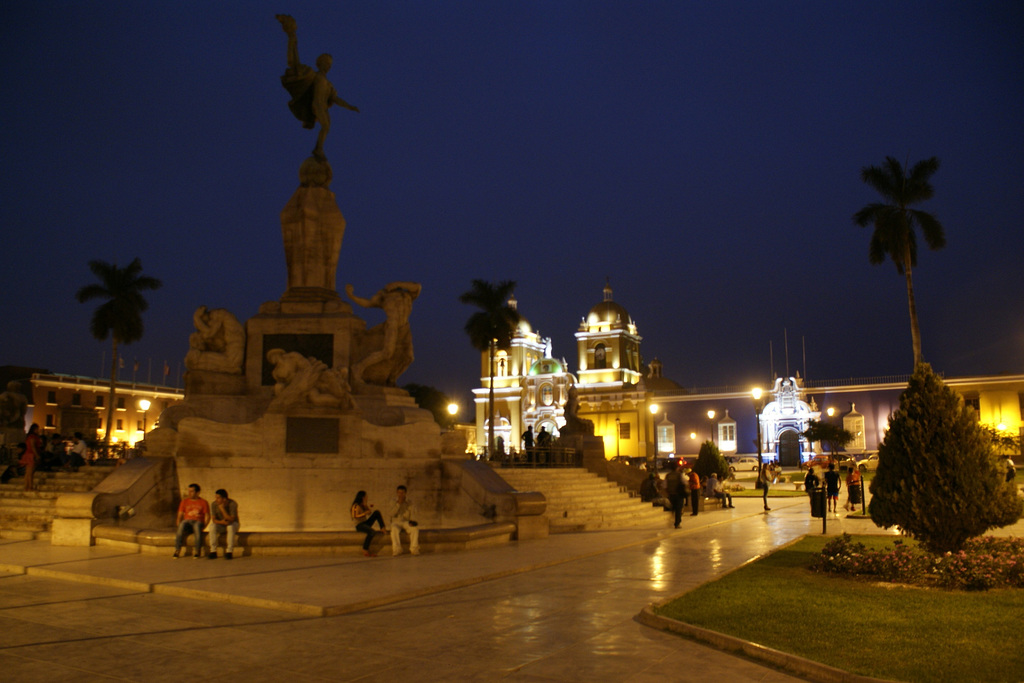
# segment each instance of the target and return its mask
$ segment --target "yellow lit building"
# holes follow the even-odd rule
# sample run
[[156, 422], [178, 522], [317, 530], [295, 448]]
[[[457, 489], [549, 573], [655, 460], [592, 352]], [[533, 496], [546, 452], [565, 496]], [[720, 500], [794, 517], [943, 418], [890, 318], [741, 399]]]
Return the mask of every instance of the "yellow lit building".
[[[26, 416], [26, 424], [38, 423], [44, 435], [58, 433], [66, 436], [80, 431], [88, 441], [103, 437], [109, 397], [109, 379], [35, 372], [31, 374], [28, 412]], [[127, 442], [131, 446], [143, 439], [145, 432], [152, 428], [164, 409], [183, 400], [183, 391], [177, 388], [143, 383], [118, 382], [116, 387], [111, 443]]]

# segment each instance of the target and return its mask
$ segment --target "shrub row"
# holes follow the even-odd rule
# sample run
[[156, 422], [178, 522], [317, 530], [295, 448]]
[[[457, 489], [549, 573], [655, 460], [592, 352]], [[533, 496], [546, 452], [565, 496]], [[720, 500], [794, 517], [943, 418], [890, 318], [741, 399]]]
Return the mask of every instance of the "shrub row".
[[980, 537], [968, 540], [961, 551], [932, 554], [920, 548], [912, 548], [900, 540], [895, 540], [894, 547], [871, 551], [845, 533], [826, 544], [810, 565], [811, 571], [856, 577], [867, 577], [887, 582], [926, 586], [935, 586], [956, 590], [985, 590], [995, 588], [1024, 588], [1024, 539], [1010, 538]]

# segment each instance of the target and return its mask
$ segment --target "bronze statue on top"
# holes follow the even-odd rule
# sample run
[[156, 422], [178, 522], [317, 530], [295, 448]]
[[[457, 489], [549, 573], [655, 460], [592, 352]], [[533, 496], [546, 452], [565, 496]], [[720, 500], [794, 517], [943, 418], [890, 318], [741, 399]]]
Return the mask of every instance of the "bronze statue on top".
[[313, 128], [318, 121], [320, 128], [313, 154], [316, 159], [322, 162], [327, 161], [322, 148], [330, 126], [329, 106], [336, 104], [358, 113], [358, 108], [348, 103], [340, 97], [326, 76], [332, 65], [332, 56], [326, 53], [319, 56], [316, 61], [317, 71], [299, 61], [297, 46], [296, 23], [292, 16], [280, 14], [275, 16], [288, 36], [287, 60], [288, 66], [285, 73], [281, 78], [282, 84], [292, 97], [289, 107], [292, 112], [302, 123], [305, 128]]

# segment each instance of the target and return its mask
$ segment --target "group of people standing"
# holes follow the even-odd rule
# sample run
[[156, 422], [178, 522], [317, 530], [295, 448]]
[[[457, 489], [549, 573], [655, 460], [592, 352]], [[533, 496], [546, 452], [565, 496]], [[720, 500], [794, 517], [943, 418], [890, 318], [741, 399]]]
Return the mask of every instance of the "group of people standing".
[[716, 473], [711, 473], [702, 486], [699, 474], [681, 462], [667, 475], [665, 480], [667, 496], [671, 505], [674, 516], [674, 528], [680, 528], [682, 513], [688, 499], [691, 507], [691, 516], [698, 516], [702, 496], [722, 500], [723, 507], [734, 508], [732, 496], [726, 492]]
[[[825, 511], [838, 515], [838, 503], [841, 487], [841, 476], [834, 463], [830, 463], [827, 469], [823, 475], [827, 506]], [[858, 467], [851, 467], [846, 477], [847, 499], [843, 510], [856, 511], [856, 505], [862, 500], [862, 478]], [[822, 482], [812, 466], [805, 477], [804, 484], [805, 489], [809, 496], [819, 495]]]
[[86, 463], [89, 451], [81, 433], [76, 431], [70, 444], [59, 434], [55, 434], [47, 436], [41, 435], [39, 425], [33, 423], [29, 429], [24, 442], [18, 444], [17, 465], [24, 467], [25, 491], [36, 491], [34, 476], [37, 471], [76, 471]]

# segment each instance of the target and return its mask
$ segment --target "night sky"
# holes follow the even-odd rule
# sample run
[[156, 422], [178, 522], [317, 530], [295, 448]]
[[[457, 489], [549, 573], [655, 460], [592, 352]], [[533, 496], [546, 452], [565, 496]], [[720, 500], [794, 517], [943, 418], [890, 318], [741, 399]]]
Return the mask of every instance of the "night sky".
[[[332, 189], [348, 222], [338, 270], [339, 291], [349, 282], [366, 298], [394, 279], [424, 284], [412, 316], [416, 361], [400, 381], [430, 384], [465, 401], [478, 382], [479, 358], [462, 329], [472, 310], [457, 301], [473, 279], [516, 280], [520, 311], [576, 369], [576, 326], [601, 296], [606, 279], [638, 325], [645, 359], [661, 358], [665, 375], [688, 387], [767, 384], [772, 342], [776, 373], [785, 372], [784, 335], [788, 333], [790, 369], [817, 380], [908, 373], [912, 362], [905, 284], [891, 263], [868, 263], [869, 230], [853, 226], [851, 215], [878, 196], [860, 180], [860, 169], [892, 155], [904, 161], [939, 156], [934, 199], [924, 204], [946, 226], [947, 248], [933, 253], [922, 245], [914, 277], [925, 358], [948, 376], [1024, 371], [1024, 5], [1018, 2], [388, 2], [14, 2], [6, 2], [0, 47], [6, 79], [0, 142], [0, 217], [4, 233], [2, 364], [37, 366], [60, 372], [102, 376], [101, 356], [110, 346], [92, 339], [87, 324], [96, 303], [77, 304], [74, 292], [91, 281], [90, 258], [127, 265], [135, 256], [165, 287], [150, 294], [144, 339], [124, 349], [127, 378], [137, 357], [141, 382], [169, 361], [174, 381], [188, 346], [192, 312], [199, 304], [230, 309], [243, 322], [287, 285], [278, 215], [297, 186], [297, 170], [316, 140], [291, 114], [279, 79], [286, 65], [286, 39], [274, 12], [296, 16], [300, 59], [310, 65], [322, 51], [333, 55], [332, 83], [361, 114], [334, 107], [326, 151], [334, 170]], [[373, 326], [383, 313], [354, 307]]]

